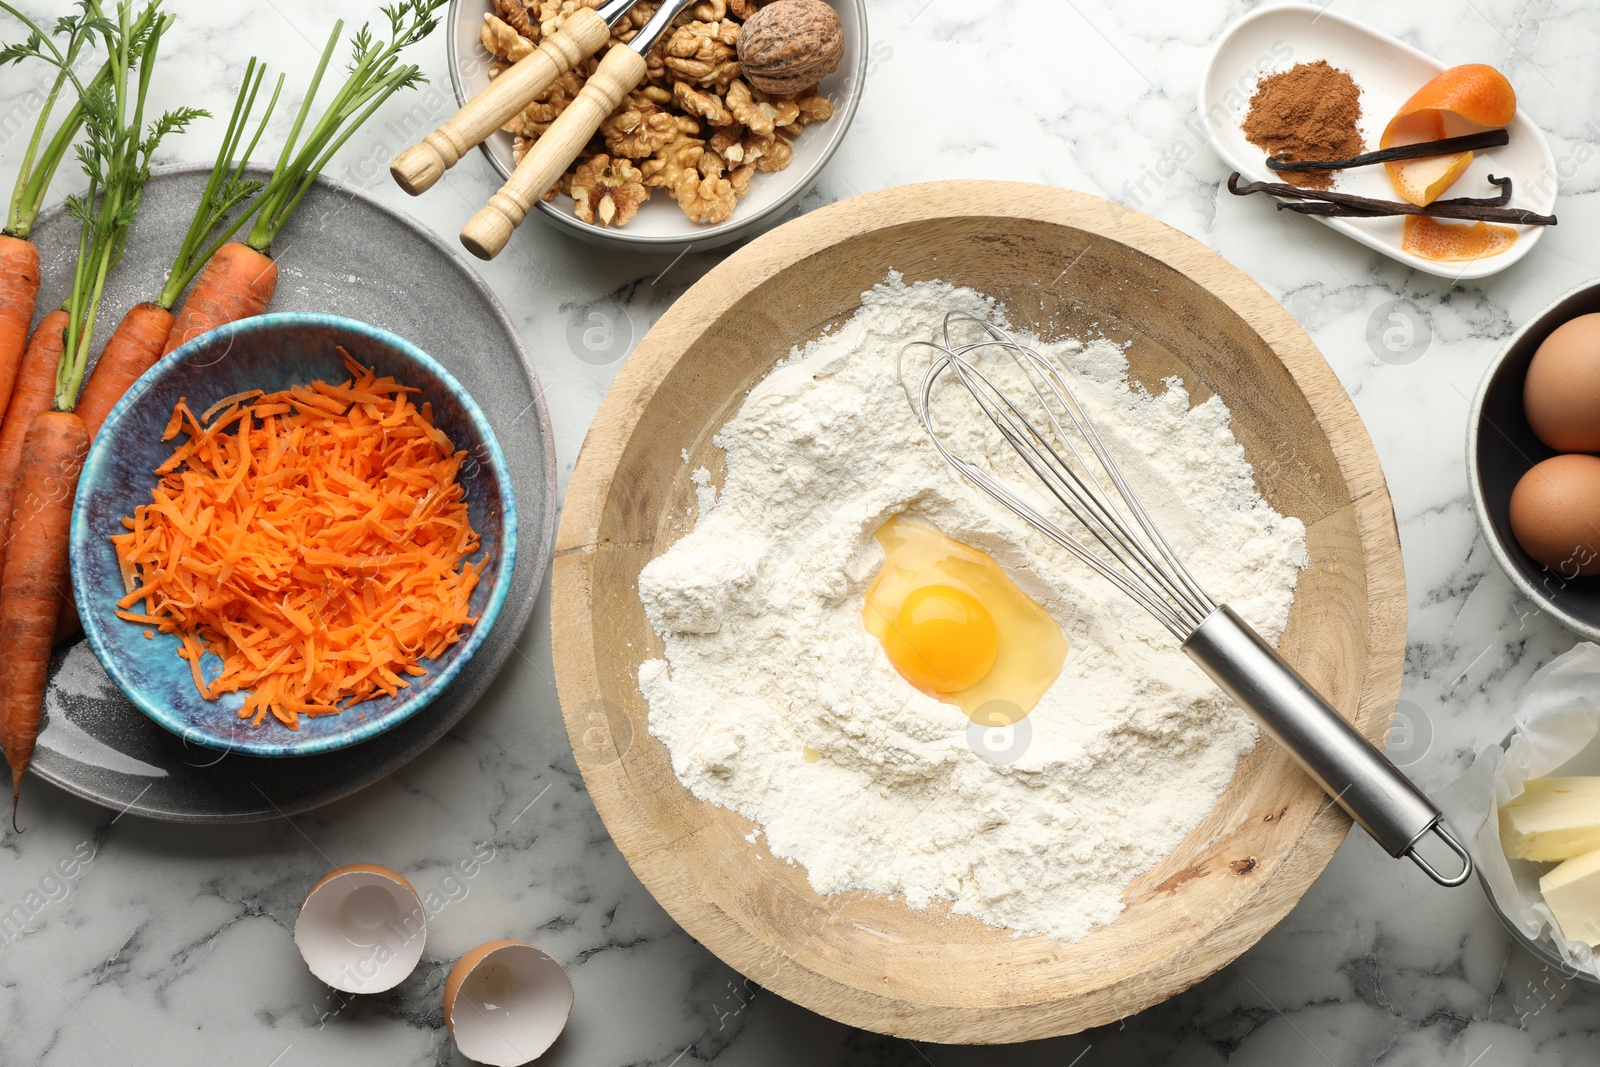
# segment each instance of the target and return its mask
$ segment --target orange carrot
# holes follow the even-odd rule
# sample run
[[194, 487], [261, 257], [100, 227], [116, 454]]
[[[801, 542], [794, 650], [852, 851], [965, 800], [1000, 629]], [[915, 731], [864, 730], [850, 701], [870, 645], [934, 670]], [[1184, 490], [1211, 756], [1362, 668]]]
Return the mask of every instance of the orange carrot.
[[5, 411], [24, 352], [40, 286], [39, 254], [31, 241], [0, 233], [0, 413]]
[[[88, 446], [88, 431], [74, 410], [88, 365], [88, 352], [106, 279], [121, 252], [149, 173], [148, 161], [163, 137], [180, 131], [206, 112], [184, 107], [168, 111], [146, 129], [144, 113], [160, 40], [172, 16], [157, 17], [152, 0], [135, 20], [132, 2], [119, 0], [114, 14], [89, 20], [106, 44], [105, 92], [82, 110], [90, 147], [78, 153], [91, 189], [75, 213], [82, 221], [71, 292], [59, 319], [47, 316], [29, 346], [0, 431], [0, 475], [8, 495], [5, 556], [0, 572], [0, 736], [13, 776], [13, 826], [22, 778], [32, 758], [40, 718], [59, 603], [68, 593], [68, 532], [74, 496]], [[34, 349], [43, 345], [58, 357], [47, 375]], [[21, 446], [9, 451], [20, 433]], [[135, 66], [140, 79], [130, 83]]]
[[13, 776], [13, 827], [21, 781], [32, 758], [42, 705], [59, 600], [68, 583], [68, 529], [74, 493], [89, 442], [81, 420], [75, 414], [47, 411], [33, 419], [26, 437], [7, 536], [9, 544], [0, 578], [0, 663], [0, 740]]
[[[128, 593], [112, 608], [130, 624], [178, 635], [197, 690], [206, 700], [231, 691], [250, 690], [239, 715], [260, 724], [268, 713], [293, 730], [301, 715], [335, 714], [364, 699], [398, 693], [470, 625], [469, 600], [482, 568], [467, 559], [480, 548], [457, 475], [465, 457], [433, 423], [431, 405], [412, 402], [415, 391], [346, 357], [352, 379], [336, 386], [321, 381], [265, 395], [256, 390], [223, 399], [198, 418], [180, 399], [162, 439], [187, 438], [155, 472], [163, 479], [123, 525], [128, 532], [113, 537]], [[199, 662], [207, 650], [221, 659], [220, 672], [207, 682]]]
[[[8, 522], [12, 512], [13, 492], [19, 477], [26, 436], [36, 415], [50, 409], [55, 389], [57, 365], [62, 353], [68, 316], [65, 311], [55, 310], [48, 314], [35, 330], [22, 361], [0, 431], [0, 525]], [[0, 565], [5, 557], [5, 538], [0, 535]]]
[[92, 441], [112, 408], [134, 382], [159, 359], [174, 322], [173, 313], [155, 303], [142, 302], [128, 311], [103, 349], [83, 387], [75, 410], [83, 420]]
[[279, 269], [272, 258], [240, 242], [228, 242], [214, 254], [199, 275], [187, 298], [177, 314], [162, 354], [169, 353], [182, 344], [220, 325], [261, 314], [265, 311], [274, 293]]

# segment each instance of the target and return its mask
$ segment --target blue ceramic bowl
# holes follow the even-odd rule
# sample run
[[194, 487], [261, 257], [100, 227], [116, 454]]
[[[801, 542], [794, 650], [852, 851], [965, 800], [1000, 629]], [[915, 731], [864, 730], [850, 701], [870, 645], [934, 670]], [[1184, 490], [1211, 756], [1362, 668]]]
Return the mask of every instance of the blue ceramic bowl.
[[[416, 346], [375, 326], [330, 314], [285, 313], [265, 315], [218, 328], [170, 353], [143, 375], [110, 413], [88, 455], [75, 501], [70, 544], [72, 581], [87, 638], [100, 663], [136, 706], [164, 728], [200, 745], [256, 756], [277, 757], [329, 752], [374, 737], [418, 713], [451, 683], [480, 648], [497, 618], [513, 580], [518, 524], [509, 473], [499, 446], [482, 412], [453, 376]], [[252, 389], [271, 391], [319, 379], [339, 383], [349, 378], [339, 346], [366, 365], [422, 390], [419, 400], [432, 402], [435, 422], [469, 458], [461, 472], [471, 522], [482, 538], [483, 573], [470, 602], [477, 623], [440, 658], [420, 664], [428, 671], [395, 696], [367, 700], [339, 714], [302, 719], [294, 732], [269, 718], [255, 726], [237, 716], [245, 695], [236, 692], [208, 702], [197, 693], [188, 663], [178, 657], [179, 638], [159, 633], [146, 640], [144, 627], [118, 619], [113, 610], [126, 591], [110, 536], [124, 531], [120, 520], [148, 501], [157, 480], [154, 471], [170, 454], [176, 442], [161, 442], [161, 435], [180, 396], [198, 414], [222, 398]], [[209, 676], [220, 670], [220, 660], [207, 652], [201, 670]]]

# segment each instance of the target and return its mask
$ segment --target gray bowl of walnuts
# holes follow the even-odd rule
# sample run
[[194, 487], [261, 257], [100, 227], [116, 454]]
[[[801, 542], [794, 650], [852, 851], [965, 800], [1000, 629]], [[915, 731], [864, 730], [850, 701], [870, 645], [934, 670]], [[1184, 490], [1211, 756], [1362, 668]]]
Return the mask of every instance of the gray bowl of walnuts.
[[[776, 224], [813, 184], [845, 135], [862, 94], [869, 51], [865, 0], [703, 0], [684, 12], [647, 58], [648, 78], [616, 109], [561, 180], [560, 193], [535, 205], [544, 221], [589, 243], [644, 252], [676, 253], [690, 247], [706, 249], [751, 237]], [[449, 69], [457, 101], [464, 103], [577, 7], [599, 6], [591, 0], [451, 0]], [[479, 148], [502, 177], [509, 177], [526, 146], [532, 143], [581, 88], [597, 57], [583, 62]], [[613, 27], [613, 42], [629, 39], [656, 5], [643, 0]]]

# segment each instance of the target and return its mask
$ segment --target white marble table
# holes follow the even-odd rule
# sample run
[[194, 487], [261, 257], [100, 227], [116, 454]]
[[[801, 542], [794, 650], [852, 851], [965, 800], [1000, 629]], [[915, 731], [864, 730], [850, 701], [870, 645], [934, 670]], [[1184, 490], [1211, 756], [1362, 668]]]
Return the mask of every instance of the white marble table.
[[[608, 838], [585, 792], [560, 722], [551, 675], [548, 603], [542, 600], [513, 660], [480, 706], [429, 753], [362, 794], [290, 821], [204, 829], [121, 818], [34, 781], [26, 836], [0, 836], [0, 916], [24, 906], [29, 920], [0, 936], [0, 1065], [238, 1065], [245, 1066], [459, 1063], [441, 1022], [442, 973], [466, 947], [503, 935], [533, 940], [569, 966], [578, 994], [570, 1029], [545, 1061], [556, 1064], [1083, 1064], [1160, 1063], [1501, 1065], [1594, 1063], [1600, 1052], [1600, 992], [1567, 984], [1512, 946], [1474, 886], [1444, 893], [1354, 834], [1292, 915], [1235, 964], [1170, 1002], [1106, 1030], [998, 1051], [919, 1045], [848, 1029], [737, 981], [739, 976], [689, 939], [648, 896]], [[1488, 61], [1504, 69], [1568, 166], [1556, 230], [1518, 267], [1460, 287], [1410, 271], [1313, 223], [1227, 196], [1222, 166], [1187, 125], [1207, 44], [1250, 4], [1197, 0], [959, 3], [955, 0], [873, 0], [874, 66], [854, 129], [804, 208], [877, 188], [930, 178], [999, 177], [1054, 183], [1118, 199], [1204, 240], [1279, 297], [1327, 355], [1366, 421], [1389, 478], [1405, 551], [1411, 616], [1403, 706], [1421, 739], [1399, 754], [1426, 789], [1448, 783], [1472, 751], [1504, 733], [1508, 706], [1529, 674], [1575, 641], [1517, 596], [1478, 538], [1464, 483], [1464, 418], [1481, 371], [1507, 335], [1559, 293], [1600, 273], [1596, 242], [1600, 10], [1576, 0], [1452, 0], [1424, 5], [1338, 0], [1339, 8], [1451, 62]], [[673, 299], [718, 260], [715, 252], [671, 260], [601, 254], [531, 221], [505, 256], [481, 269], [522, 329], [549, 398], [564, 483], [588, 423], [622, 357]], [[320, 872], [359, 859], [395, 865], [440, 898], [421, 968], [393, 994], [350, 1001], [312, 980], [289, 941], [296, 904]], [[302, 85], [334, 14], [359, 23], [376, 0], [268, 0], [260, 5], [168, 0], [178, 19], [160, 82], [161, 99], [226, 110], [243, 59], [254, 50]], [[450, 236], [498, 183], [476, 153], [430, 196], [410, 201], [387, 179], [386, 160], [450, 110], [442, 40], [416, 50], [434, 85], [389, 106], [344, 148], [330, 169]], [[0, 187], [10, 189], [34, 73], [0, 73]], [[1399, 298], [1432, 340], [1398, 360], [1366, 340], [1374, 315]], [[615, 345], [601, 354], [571, 341], [597, 314], [615, 329]], [[170, 159], [208, 160], [217, 133], [201, 129], [166, 152]], [[458, 864], [491, 854], [468, 878]]]

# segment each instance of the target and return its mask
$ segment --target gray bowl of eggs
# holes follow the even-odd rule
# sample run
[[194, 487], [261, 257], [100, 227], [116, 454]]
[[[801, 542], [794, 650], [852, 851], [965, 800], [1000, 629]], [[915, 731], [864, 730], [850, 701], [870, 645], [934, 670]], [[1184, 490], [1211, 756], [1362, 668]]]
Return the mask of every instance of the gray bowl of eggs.
[[1468, 424], [1467, 462], [1470, 488], [1479, 525], [1495, 557], [1515, 585], [1561, 623], [1591, 640], [1600, 640], [1600, 281], [1570, 291], [1519, 330], [1487, 371], [1475, 397]]

